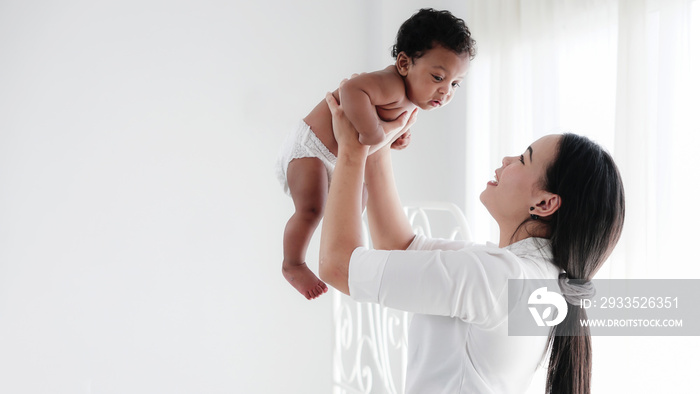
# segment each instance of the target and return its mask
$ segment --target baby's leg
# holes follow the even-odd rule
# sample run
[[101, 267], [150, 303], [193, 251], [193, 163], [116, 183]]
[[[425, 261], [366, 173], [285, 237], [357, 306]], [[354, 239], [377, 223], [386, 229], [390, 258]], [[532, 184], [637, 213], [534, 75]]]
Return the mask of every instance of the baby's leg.
[[306, 251], [312, 236], [322, 217], [328, 190], [328, 177], [325, 166], [319, 158], [301, 158], [292, 160], [288, 166], [287, 177], [290, 191], [295, 207], [295, 212], [287, 223], [284, 234], [284, 258], [282, 271], [284, 276], [292, 286], [308, 299], [313, 299], [328, 291], [327, 285], [318, 278], [307, 266], [305, 262]]

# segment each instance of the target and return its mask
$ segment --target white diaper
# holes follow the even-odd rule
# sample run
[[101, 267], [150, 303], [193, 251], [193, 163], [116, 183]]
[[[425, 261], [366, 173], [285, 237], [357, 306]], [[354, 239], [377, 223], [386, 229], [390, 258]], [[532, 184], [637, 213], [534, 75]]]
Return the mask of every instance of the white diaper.
[[287, 135], [285, 142], [280, 150], [275, 168], [277, 177], [283, 187], [285, 193], [290, 194], [287, 179], [287, 171], [289, 163], [294, 159], [300, 158], [313, 157], [320, 159], [326, 168], [328, 174], [329, 184], [336, 162], [336, 158], [318, 138], [307, 124], [302, 119], [297, 127]]

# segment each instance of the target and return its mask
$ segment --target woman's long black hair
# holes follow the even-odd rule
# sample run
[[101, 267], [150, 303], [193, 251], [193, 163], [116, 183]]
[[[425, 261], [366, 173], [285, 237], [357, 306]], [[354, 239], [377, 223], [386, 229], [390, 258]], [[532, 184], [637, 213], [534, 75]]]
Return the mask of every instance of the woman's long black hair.
[[[568, 278], [589, 281], [605, 261], [620, 238], [625, 216], [625, 200], [623, 184], [618, 169], [610, 155], [597, 144], [585, 137], [573, 134], [564, 134], [560, 141], [556, 158], [545, 173], [544, 190], [560, 196], [561, 204], [557, 211], [543, 221], [549, 228], [554, 264], [566, 271]], [[585, 309], [569, 305], [568, 312], [564, 321], [555, 327], [549, 337], [551, 348], [546, 387], [546, 393], [589, 394], [590, 389], [592, 362], [592, 352], [590, 330], [580, 325], [579, 321], [586, 318]]]

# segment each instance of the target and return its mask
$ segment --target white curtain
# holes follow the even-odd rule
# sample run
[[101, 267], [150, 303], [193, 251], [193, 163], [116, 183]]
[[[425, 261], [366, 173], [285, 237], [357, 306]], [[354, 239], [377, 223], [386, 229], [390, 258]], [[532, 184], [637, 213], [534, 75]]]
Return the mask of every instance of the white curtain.
[[700, 0], [477, 0], [469, 3], [468, 23], [477, 42], [478, 52], [468, 76], [467, 147], [467, 211], [477, 240], [497, 239], [495, 225], [479, 202], [478, 196], [503, 156], [519, 154], [534, 140], [545, 134], [569, 131], [585, 135], [602, 144], [614, 157], [621, 171], [626, 190], [627, 214], [622, 238], [615, 252], [596, 278], [700, 278], [700, 259], [690, 251], [699, 231], [700, 215], [697, 208], [700, 195]]

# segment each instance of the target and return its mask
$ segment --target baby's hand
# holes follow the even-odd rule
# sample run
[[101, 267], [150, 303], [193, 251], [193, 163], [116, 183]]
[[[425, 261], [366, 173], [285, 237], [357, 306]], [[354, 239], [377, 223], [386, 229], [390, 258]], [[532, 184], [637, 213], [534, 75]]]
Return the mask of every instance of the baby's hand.
[[407, 130], [394, 141], [393, 141], [391, 145], [391, 149], [400, 150], [402, 150], [406, 148], [410, 143], [411, 137], [411, 133], [410, 129], [408, 130]]

